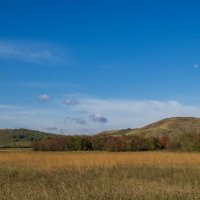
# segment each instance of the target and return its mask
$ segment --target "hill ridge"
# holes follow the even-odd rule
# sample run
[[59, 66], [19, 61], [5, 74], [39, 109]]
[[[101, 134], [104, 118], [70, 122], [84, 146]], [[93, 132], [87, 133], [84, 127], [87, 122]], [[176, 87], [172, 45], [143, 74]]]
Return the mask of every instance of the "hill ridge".
[[[200, 118], [192, 117], [172, 117], [168, 118], [162, 119], [161, 120], [151, 123], [140, 128], [130, 129], [124, 129], [112, 131], [106, 131], [96, 134], [99, 135], [119, 135], [117, 136], [124, 135], [141, 135], [145, 137], [153, 136], [166, 135], [170, 136], [174, 134], [179, 134], [179, 133], [184, 131], [185, 130], [191, 130], [200, 131]], [[126, 134], [122, 134], [123, 131]]]
[[0, 129], [0, 147], [30, 147], [31, 141], [35, 141], [44, 139], [49, 137], [53, 137], [56, 135], [54, 134], [48, 133], [40, 131], [28, 129], [22, 128], [17, 129], [13, 129], [3, 128], [5, 129]]

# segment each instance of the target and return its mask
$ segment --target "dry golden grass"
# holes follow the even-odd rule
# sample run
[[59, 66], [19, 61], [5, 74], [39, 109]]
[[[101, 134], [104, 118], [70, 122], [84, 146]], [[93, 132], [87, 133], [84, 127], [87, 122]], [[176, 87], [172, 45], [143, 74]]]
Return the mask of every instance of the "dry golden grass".
[[79, 200], [93, 199], [112, 200], [145, 199], [149, 200], [160, 199], [200, 199], [200, 193], [199, 189], [200, 183], [200, 154], [196, 153], [180, 153], [158, 152], [119, 153], [95, 152], [53, 152], [9, 151], [11, 152], [2, 151], [0, 154], [0, 199], [19, 200], [28, 199], [33, 200], [48, 199], [52, 200], [56, 199]]

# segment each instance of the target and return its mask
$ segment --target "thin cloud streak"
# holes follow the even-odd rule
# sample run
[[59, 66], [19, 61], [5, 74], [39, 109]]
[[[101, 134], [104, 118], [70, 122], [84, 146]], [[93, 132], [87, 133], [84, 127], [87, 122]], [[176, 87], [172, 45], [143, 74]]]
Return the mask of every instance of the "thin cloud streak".
[[63, 51], [56, 47], [53, 47], [49, 45], [38, 42], [10, 41], [1, 41], [0, 39], [0, 58], [2, 59], [6, 59], [18, 61], [28, 62], [38, 64], [54, 65], [55, 64], [64, 64], [65, 62]]
[[52, 82], [20, 82], [18, 83], [9, 83], [11, 84], [23, 87], [41, 88], [46, 88], [61, 87], [77, 87], [77, 85], [69, 83], [55, 82], [50, 83]]
[[12, 105], [10, 105], [0, 104], [0, 109], [7, 109], [5, 110], [10, 109], [8, 110], [12, 109], [16, 109], [16, 107]]

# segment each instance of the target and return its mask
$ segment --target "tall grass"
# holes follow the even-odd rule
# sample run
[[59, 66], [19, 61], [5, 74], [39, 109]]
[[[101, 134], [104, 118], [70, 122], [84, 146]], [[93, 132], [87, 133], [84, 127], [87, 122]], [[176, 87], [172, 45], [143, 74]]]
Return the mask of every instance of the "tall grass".
[[180, 153], [158, 152], [117, 153], [99, 152], [14, 152], [5, 152], [0, 152], [0, 199], [19, 200], [23, 200], [27, 199], [34, 200], [88, 200], [121, 200], [142, 199], [151, 200], [160, 199], [173, 200], [200, 199], [200, 154], [196, 153]]

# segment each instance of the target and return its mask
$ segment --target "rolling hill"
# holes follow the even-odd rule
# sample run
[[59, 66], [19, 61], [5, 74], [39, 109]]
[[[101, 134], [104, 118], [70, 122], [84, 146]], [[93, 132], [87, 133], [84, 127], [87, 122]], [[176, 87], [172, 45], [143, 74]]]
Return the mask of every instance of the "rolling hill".
[[[99, 137], [108, 136], [113, 136], [132, 135], [136, 135], [143, 136], [144, 138], [164, 136], [174, 137], [182, 133], [187, 131], [190, 132], [200, 132], [200, 118], [186, 117], [174, 117], [170, 118], [167, 118], [151, 124], [145, 126], [141, 128], [137, 128], [133, 129], [130, 128], [126, 129], [106, 131], [97, 134], [94, 136], [101, 136]], [[30, 147], [31, 141], [36, 141], [43, 140], [54, 137], [59, 136], [59, 135], [42, 132], [34, 130], [24, 129], [0, 129], [0, 148], [7, 147]]]
[[49, 137], [55, 137], [55, 135], [34, 130], [24, 129], [0, 129], [0, 146], [1, 148], [6, 147], [30, 147], [31, 140], [32, 141], [36, 141], [45, 139]]
[[105, 131], [98, 134], [96, 134], [100, 136], [107, 135], [112, 135], [116, 136], [125, 135], [140, 135], [146, 137], [155, 136], [157, 136], [155, 137], [164, 135], [172, 137], [184, 131], [200, 131], [200, 118], [186, 117], [174, 117], [170, 118], [167, 118], [151, 124], [145, 126], [141, 128], [133, 129], [126, 129], [109, 131]]

